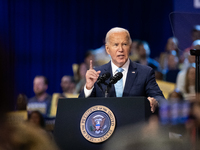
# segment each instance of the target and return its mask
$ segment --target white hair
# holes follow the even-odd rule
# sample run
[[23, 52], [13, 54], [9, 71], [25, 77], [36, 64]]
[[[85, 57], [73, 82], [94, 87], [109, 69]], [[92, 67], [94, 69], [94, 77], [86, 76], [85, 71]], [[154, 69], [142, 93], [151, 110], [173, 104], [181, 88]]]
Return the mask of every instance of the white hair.
[[129, 32], [129, 31], [123, 28], [117, 27], [115, 27], [111, 29], [107, 32], [105, 40], [106, 43], [108, 43], [110, 35], [113, 33], [126, 32], [128, 36], [130, 45], [132, 42]]
[[196, 40], [191, 44], [194, 46], [200, 45], [200, 40]]

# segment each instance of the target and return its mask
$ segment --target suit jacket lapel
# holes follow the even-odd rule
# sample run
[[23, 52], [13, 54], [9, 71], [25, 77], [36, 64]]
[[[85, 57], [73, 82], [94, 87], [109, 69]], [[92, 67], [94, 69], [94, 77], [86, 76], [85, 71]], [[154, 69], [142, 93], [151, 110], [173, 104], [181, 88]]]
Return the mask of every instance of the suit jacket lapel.
[[125, 96], [129, 96], [130, 91], [133, 84], [137, 75], [137, 69], [135, 64], [133, 63], [135, 62], [130, 62], [130, 63], [127, 75], [124, 89], [123, 94], [123, 98]]

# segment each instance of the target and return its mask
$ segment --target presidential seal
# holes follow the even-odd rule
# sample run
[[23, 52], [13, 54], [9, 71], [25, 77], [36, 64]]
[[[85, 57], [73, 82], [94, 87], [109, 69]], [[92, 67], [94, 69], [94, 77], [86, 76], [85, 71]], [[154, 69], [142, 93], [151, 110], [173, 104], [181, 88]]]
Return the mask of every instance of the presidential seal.
[[100, 105], [96, 105], [88, 109], [83, 115], [80, 122], [80, 129], [83, 136], [89, 141], [93, 143], [98, 143], [102, 142], [106, 140], [111, 136], [114, 131], [116, 122], [115, 120], [115, 116], [114, 115], [110, 109], [104, 106]]

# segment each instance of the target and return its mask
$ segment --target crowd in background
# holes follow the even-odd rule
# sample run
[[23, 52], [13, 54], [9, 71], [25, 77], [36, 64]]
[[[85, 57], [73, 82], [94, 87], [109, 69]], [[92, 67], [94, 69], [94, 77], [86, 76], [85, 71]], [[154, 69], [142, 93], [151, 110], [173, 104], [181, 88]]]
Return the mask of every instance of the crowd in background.
[[[151, 51], [150, 46], [147, 41], [137, 39], [133, 39], [129, 58], [133, 61], [151, 67], [155, 72], [155, 77], [157, 81], [159, 80], [175, 84], [175, 88], [173, 92], [178, 94], [173, 94], [171, 93], [169, 98], [173, 99], [174, 98], [191, 101], [195, 100], [195, 56], [190, 55], [190, 49], [200, 49], [200, 25], [196, 25], [191, 31], [191, 37], [193, 42], [183, 51], [179, 50], [179, 43], [177, 38], [173, 37], [169, 37], [163, 50], [158, 58], [150, 58]], [[72, 69], [73, 67], [74, 76], [65, 75], [61, 78], [61, 82], [60, 84], [62, 91], [59, 96], [61, 98], [68, 98], [69, 94], [78, 96], [85, 84], [85, 76], [86, 72], [89, 68], [90, 60], [92, 60], [94, 68], [95, 67], [102, 65], [110, 61], [110, 55], [108, 55], [105, 49], [104, 45], [99, 48], [94, 50], [88, 50], [85, 54], [83, 63], [77, 64], [73, 64]], [[31, 111], [36, 110], [42, 113], [47, 118], [50, 112], [52, 96], [47, 93], [48, 85], [48, 79], [44, 76], [40, 75], [35, 77], [33, 83], [33, 89], [35, 96], [31, 98], [24, 98], [23, 106], [25, 110]], [[18, 106], [21, 101], [22, 97], [27, 97], [19, 94], [16, 106], [16, 110], [17, 109], [22, 106]], [[180, 97], [175, 97], [178, 95]]]
[[[185, 100], [193, 102], [196, 98], [195, 93], [195, 56], [190, 55], [190, 49], [200, 49], [200, 25], [196, 25], [191, 31], [192, 43], [183, 51], [179, 51], [179, 44], [178, 40], [174, 37], [169, 37], [166, 43], [165, 47], [158, 58], [150, 58], [151, 51], [150, 46], [147, 41], [137, 39], [133, 39], [131, 47], [130, 56], [129, 55], [130, 60], [151, 67], [155, 72], [155, 76], [157, 81], [159, 80], [167, 82], [174, 83], [175, 85], [174, 91], [169, 94], [168, 100], [173, 101], [181, 101]], [[17, 100], [16, 106], [16, 110], [24, 110], [29, 111], [28, 122], [43, 129], [45, 128], [45, 121], [49, 116], [51, 109], [52, 96], [47, 93], [48, 85], [48, 81], [46, 77], [41, 75], [37, 75], [34, 79], [33, 84], [33, 89], [35, 96], [31, 98], [27, 98], [26, 94], [19, 94]], [[59, 93], [59, 98], [68, 98], [70, 94], [78, 96], [85, 84], [85, 76], [86, 72], [89, 68], [90, 60], [92, 60], [94, 68], [95, 67], [102, 65], [110, 61], [110, 56], [106, 52], [104, 44], [103, 46], [97, 49], [87, 51], [84, 58], [84, 62], [77, 64], [73, 64], [73, 68], [74, 76], [64, 75], [61, 79], [60, 85], [62, 89], [62, 93]], [[48, 134], [52, 139], [52, 135], [48, 133]]]

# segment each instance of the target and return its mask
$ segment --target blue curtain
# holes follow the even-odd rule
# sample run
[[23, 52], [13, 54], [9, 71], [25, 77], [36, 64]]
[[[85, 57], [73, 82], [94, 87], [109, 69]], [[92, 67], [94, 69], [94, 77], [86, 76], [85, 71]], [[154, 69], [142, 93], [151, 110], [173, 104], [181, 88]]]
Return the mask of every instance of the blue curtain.
[[158, 56], [160, 52], [164, 50], [165, 43], [168, 37], [172, 36], [170, 24], [168, 16], [173, 9], [172, 0], [117, 0], [113, 1], [101, 0], [93, 1], [95, 0], [0, 0], [0, 38], [1, 48], [4, 54], [5, 64], [9, 69], [6, 69], [8, 74], [7, 78], [10, 89], [11, 97], [13, 104], [16, 99], [16, 95], [23, 93], [30, 97], [34, 96], [32, 88], [33, 84], [33, 80], [36, 75], [43, 75], [47, 77], [49, 81], [48, 93], [61, 92], [60, 83], [61, 77], [64, 75], [73, 75], [72, 68], [72, 63], [79, 63], [83, 61], [85, 52], [88, 50], [98, 48], [103, 45], [103, 41], [106, 33], [110, 28], [118, 26], [128, 29], [133, 39], [141, 39], [149, 42], [151, 50], [151, 56], [154, 57]]

